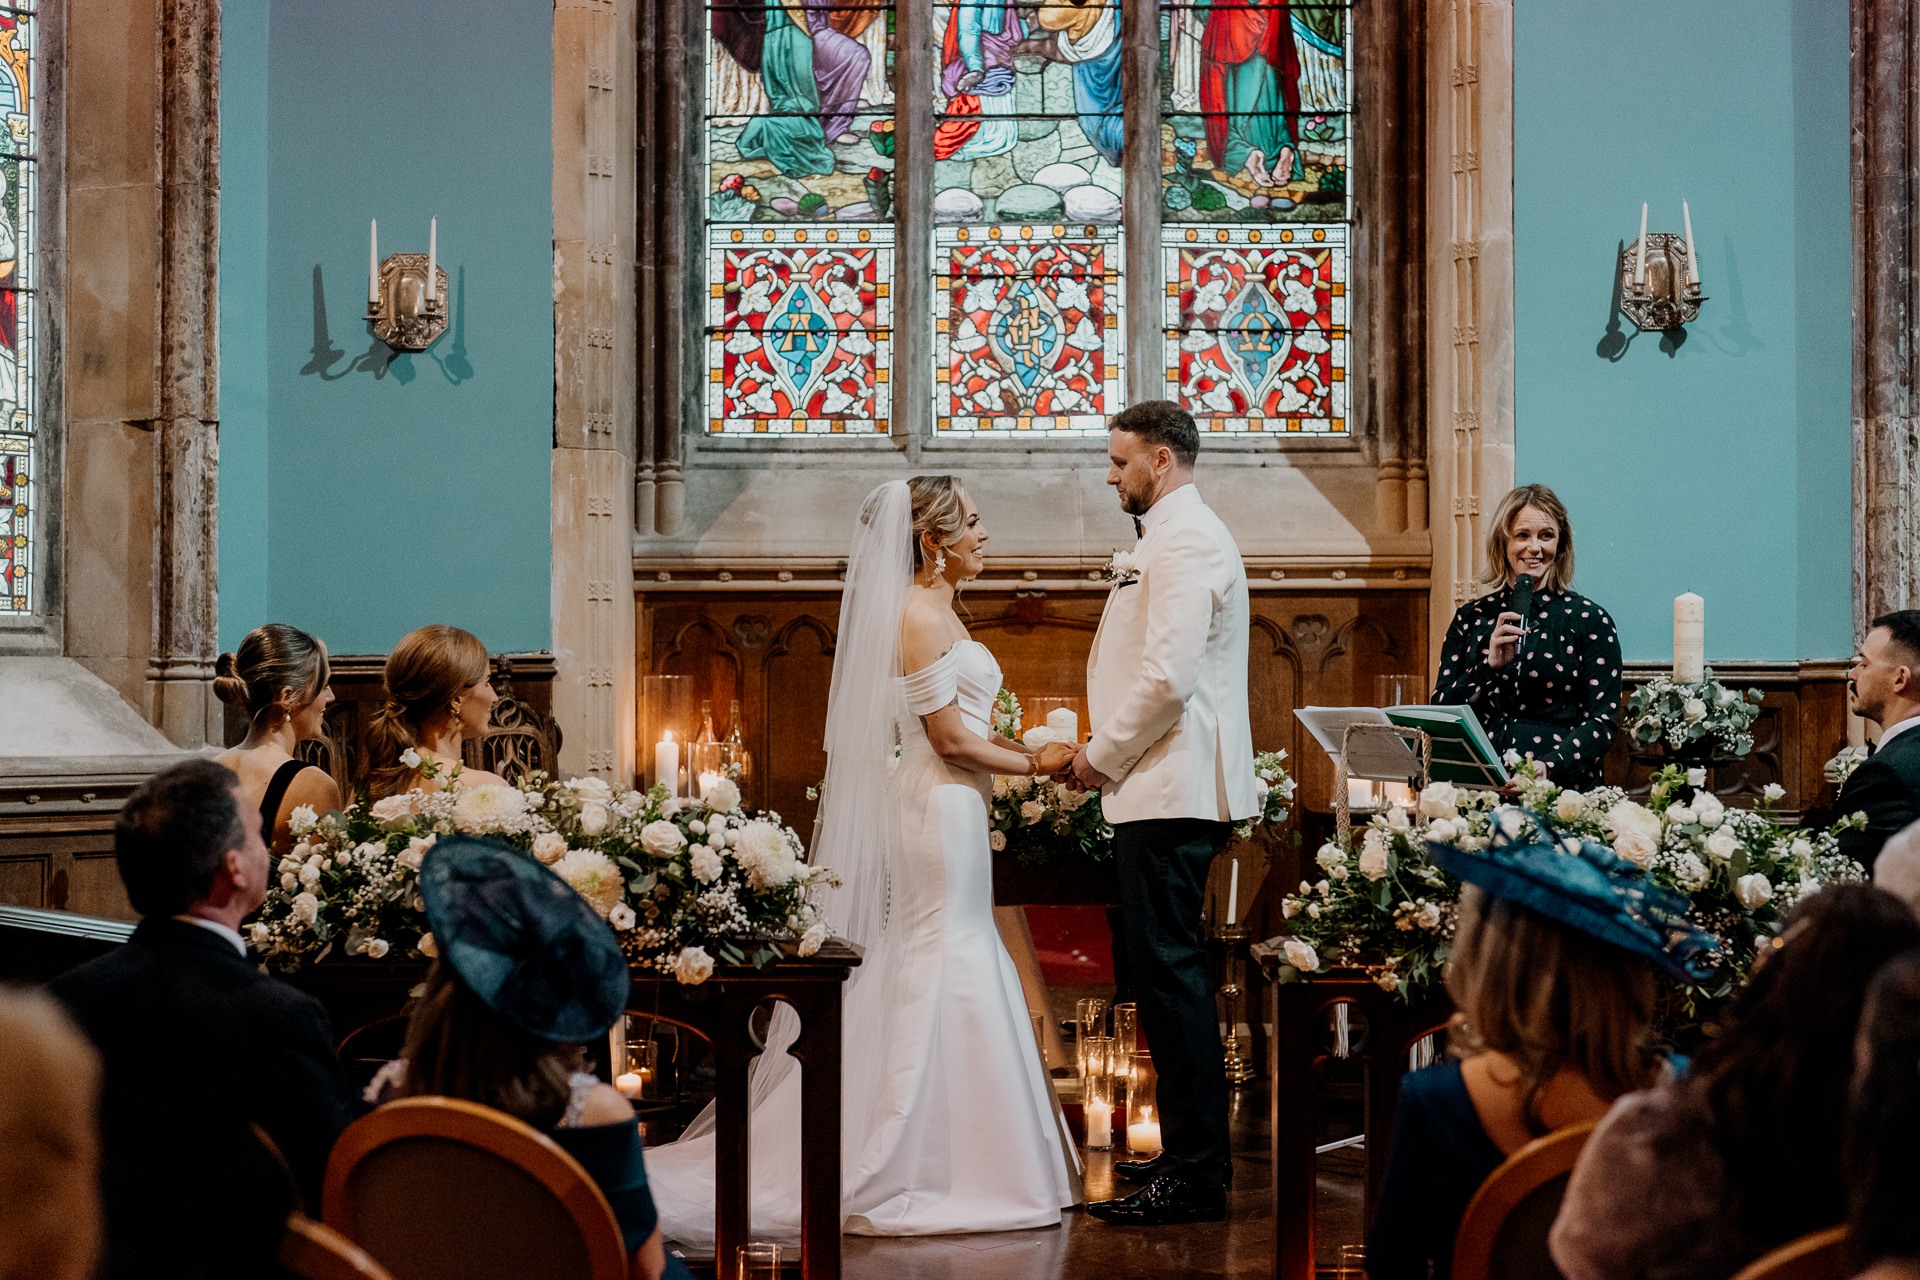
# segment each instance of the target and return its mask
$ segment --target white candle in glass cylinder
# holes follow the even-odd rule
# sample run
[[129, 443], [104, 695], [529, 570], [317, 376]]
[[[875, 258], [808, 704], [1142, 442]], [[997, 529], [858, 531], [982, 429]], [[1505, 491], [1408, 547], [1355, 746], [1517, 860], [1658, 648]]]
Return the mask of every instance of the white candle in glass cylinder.
[[1112, 1146], [1112, 1104], [1096, 1101], [1088, 1104], [1085, 1110], [1087, 1134], [1087, 1146], [1096, 1148]]
[[1053, 710], [1046, 716], [1046, 726], [1055, 733], [1060, 741], [1070, 744], [1077, 744], [1079, 740], [1079, 730], [1077, 712], [1071, 708], [1061, 707]]
[[673, 738], [670, 730], [666, 738], [655, 746], [655, 764], [656, 782], [667, 787], [670, 794], [677, 793], [679, 768], [679, 745]]
[[377, 220], [370, 220], [369, 291], [368, 296], [370, 305], [377, 305], [379, 298], [378, 281]]
[[1232, 861], [1230, 880], [1230, 887], [1226, 921], [1229, 926], [1233, 925], [1237, 918], [1238, 866], [1237, 858]]
[[642, 1089], [644, 1081], [640, 1074], [633, 1072], [627, 1072], [618, 1076], [614, 1083], [621, 1094], [630, 1100], [638, 1097]]
[[1674, 599], [1674, 650], [1673, 679], [1677, 682], [1688, 683], [1700, 681], [1703, 677], [1704, 655], [1704, 599], [1690, 591]]
[[1128, 1147], [1137, 1154], [1158, 1155], [1162, 1149], [1159, 1123], [1151, 1118], [1152, 1107], [1142, 1108], [1142, 1120], [1129, 1124], [1127, 1128]]

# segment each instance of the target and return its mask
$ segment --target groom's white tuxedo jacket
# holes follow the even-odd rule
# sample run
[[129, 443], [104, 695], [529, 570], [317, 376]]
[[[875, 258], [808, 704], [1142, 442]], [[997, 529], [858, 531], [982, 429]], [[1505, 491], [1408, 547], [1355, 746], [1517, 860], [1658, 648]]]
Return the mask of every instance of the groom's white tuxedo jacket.
[[1103, 789], [1103, 811], [1109, 823], [1182, 817], [1239, 822], [1258, 812], [1247, 694], [1250, 605], [1243, 563], [1230, 532], [1190, 483], [1160, 498], [1142, 520], [1143, 534], [1133, 553], [1137, 579], [1112, 588], [1088, 660], [1089, 719], [1096, 728], [1087, 746], [1089, 762], [1111, 780]]

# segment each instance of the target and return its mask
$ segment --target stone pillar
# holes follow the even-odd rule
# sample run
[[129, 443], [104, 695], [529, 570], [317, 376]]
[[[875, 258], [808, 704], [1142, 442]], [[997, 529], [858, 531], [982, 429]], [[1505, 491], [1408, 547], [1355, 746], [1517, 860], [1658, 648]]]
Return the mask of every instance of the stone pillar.
[[1876, 615], [1920, 604], [1920, 449], [1913, 387], [1913, 331], [1916, 319], [1915, 209], [1920, 146], [1914, 114], [1920, 107], [1920, 65], [1913, 46], [1919, 25], [1914, 0], [1853, 0], [1851, 7], [1851, 166], [1853, 186], [1854, 308], [1853, 422], [1854, 426], [1854, 601], [1856, 638]]
[[[1428, 287], [1432, 376], [1428, 405], [1429, 500], [1433, 540], [1430, 634], [1442, 636], [1457, 606], [1470, 598], [1484, 534], [1484, 517], [1514, 482], [1513, 127], [1512, 0], [1430, 0], [1428, 47], [1431, 85]], [[1430, 645], [1431, 664], [1437, 665], [1439, 644]]]
[[212, 689], [217, 642], [218, 326], [218, 90], [219, 8], [217, 0], [165, 0], [161, 7], [160, 180], [159, 413], [149, 426], [154, 434], [153, 503], [152, 640], [147, 675], [147, 717], [175, 743], [190, 748], [220, 737]]
[[553, 54], [553, 162], [555, 389], [552, 518], [553, 561], [552, 620], [557, 671], [553, 712], [563, 731], [561, 772], [631, 782], [635, 728], [632, 561], [635, 495], [636, 317], [634, 288], [636, 261], [636, 0], [560, 0], [555, 4]]

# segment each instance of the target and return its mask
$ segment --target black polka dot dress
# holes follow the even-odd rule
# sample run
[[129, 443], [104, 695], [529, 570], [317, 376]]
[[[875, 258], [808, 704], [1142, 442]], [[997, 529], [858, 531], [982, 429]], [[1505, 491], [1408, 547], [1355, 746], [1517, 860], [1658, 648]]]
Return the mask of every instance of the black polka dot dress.
[[1601, 763], [1616, 734], [1621, 702], [1623, 662], [1614, 622], [1600, 606], [1574, 592], [1535, 592], [1527, 628], [1516, 657], [1497, 671], [1486, 664], [1486, 648], [1499, 614], [1510, 609], [1512, 587], [1505, 587], [1458, 609], [1445, 638], [1434, 703], [1472, 706], [1497, 749], [1530, 754], [1550, 765], [1549, 778], [1563, 786], [1583, 790], [1601, 785]]

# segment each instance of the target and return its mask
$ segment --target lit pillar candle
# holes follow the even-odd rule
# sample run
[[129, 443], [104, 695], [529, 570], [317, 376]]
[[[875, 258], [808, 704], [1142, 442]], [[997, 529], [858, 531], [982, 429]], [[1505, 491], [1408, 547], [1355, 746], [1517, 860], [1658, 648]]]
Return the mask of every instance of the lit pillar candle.
[[1069, 707], [1060, 707], [1049, 712], [1046, 721], [1047, 727], [1055, 733], [1059, 741], [1071, 744], [1077, 744], [1079, 740], [1079, 730], [1077, 712]]
[[627, 1072], [618, 1076], [614, 1082], [616, 1087], [622, 1095], [631, 1100], [639, 1096], [644, 1084], [644, 1077], [641, 1073], [633, 1072]]
[[1152, 1107], [1143, 1107], [1141, 1121], [1129, 1124], [1127, 1130], [1128, 1146], [1135, 1154], [1158, 1155], [1162, 1149], [1160, 1124], [1152, 1118]]
[[1644, 286], [1645, 279], [1646, 234], [1648, 207], [1644, 201], [1643, 206], [1639, 237], [1637, 244], [1634, 280], [1635, 286]]
[[1232, 863], [1230, 878], [1230, 887], [1226, 921], [1229, 926], [1233, 925], [1237, 918], [1238, 862], [1236, 857]]
[[378, 280], [377, 219], [370, 221], [369, 289], [368, 296], [370, 306], [377, 305], [379, 298]]
[[1704, 601], [1701, 596], [1689, 592], [1676, 597], [1674, 603], [1674, 652], [1673, 679], [1677, 682], [1688, 683], [1700, 681], [1703, 677], [1704, 655]]
[[437, 217], [430, 219], [429, 261], [426, 280], [425, 299], [427, 309], [432, 310], [437, 298]]
[[1687, 278], [1689, 283], [1697, 287], [1700, 280], [1697, 263], [1697, 250], [1687, 202], [1683, 199], [1683, 220], [1687, 246]]
[[703, 771], [698, 775], [699, 797], [704, 800], [723, 775], [719, 773]]
[[1087, 1134], [1087, 1145], [1092, 1148], [1110, 1147], [1112, 1143], [1112, 1105], [1102, 1102], [1092, 1102], [1086, 1106], [1085, 1111]]
[[656, 782], [666, 786], [670, 794], [677, 793], [678, 786], [677, 782], [679, 769], [679, 745], [672, 737], [670, 730], [666, 738], [655, 746], [655, 764]]

